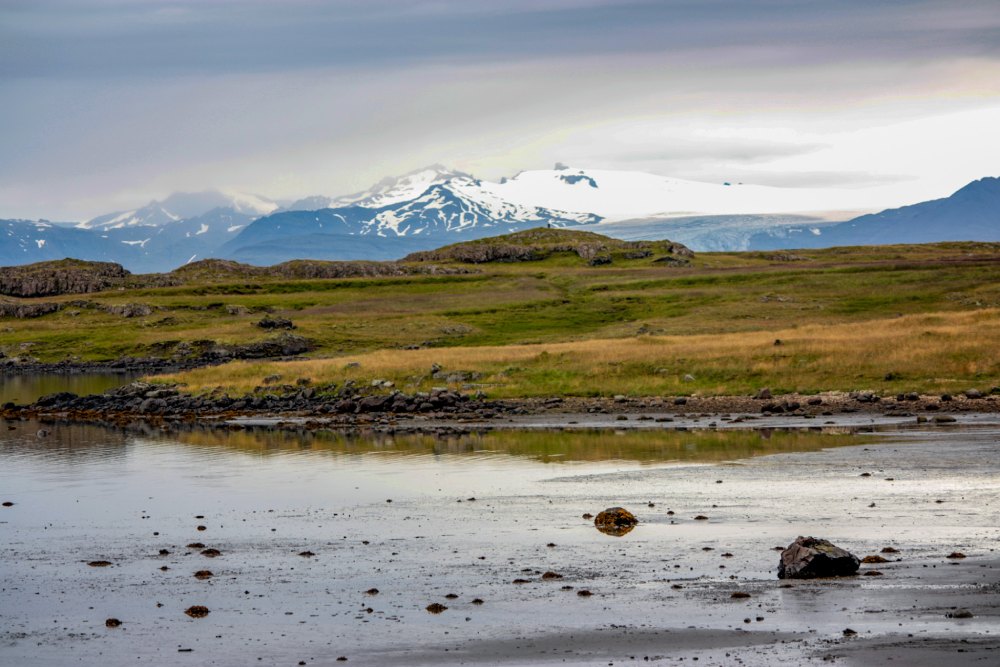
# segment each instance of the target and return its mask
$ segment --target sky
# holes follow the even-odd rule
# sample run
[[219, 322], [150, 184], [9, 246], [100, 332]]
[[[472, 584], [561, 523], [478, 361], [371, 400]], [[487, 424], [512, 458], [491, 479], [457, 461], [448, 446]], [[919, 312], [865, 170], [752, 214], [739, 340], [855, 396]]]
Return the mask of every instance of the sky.
[[1000, 0], [648, 0], [0, 0], [0, 218], [83, 219], [144, 204], [175, 191], [229, 189], [282, 199], [351, 193], [387, 177], [437, 162], [490, 180], [563, 162], [574, 167], [635, 170], [707, 182], [734, 181], [788, 187], [841, 188], [865, 192], [876, 206], [887, 207], [945, 196], [973, 179], [1000, 174]]

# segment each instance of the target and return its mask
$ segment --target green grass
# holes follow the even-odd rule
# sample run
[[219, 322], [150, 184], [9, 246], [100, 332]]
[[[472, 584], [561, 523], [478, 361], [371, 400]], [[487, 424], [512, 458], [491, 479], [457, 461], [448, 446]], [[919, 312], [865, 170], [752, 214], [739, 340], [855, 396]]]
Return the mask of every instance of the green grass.
[[[658, 266], [647, 259], [615, 260], [612, 264], [590, 267], [578, 257], [559, 255], [540, 261], [475, 265], [475, 274], [303, 280], [258, 276], [245, 280], [229, 275], [173, 287], [113, 290], [102, 293], [45, 298], [39, 301], [82, 301], [100, 305], [144, 302], [155, 309], [150, 316], [127, 319], [90, 307], [71, 306], [42, 318], [0, 321], [0, 350], [9, 356], [28, 354], [49, 362], [75, 356], [88, 361], [169, 353], [172, 343], [207, 339], [227, 344], [244, 343], [271, 335], [254, 325], [267, 312], [294, 320], [298, 333], [317, 344], [312, 357], [343, 357], [416, 346], [461, 350], [524, 344], [552, 344], [600, 340], [632, 345], [643, 337], [739, 336], [758, 333], [769, 339], [793, 336], [796, 330], [872, 322], [891, 331], [892, 318], [932, 314], [942, 317], [1000, 307], [1000, 244], [948, 244], [796, 251], [791, 261], [782, 253], [699, 253], [688, 267]], [[557, 357], [513, 365], [525, 368], [495, 382], [512, 395], [530, 393], [532, 387], [550, 393], [606, 393], [612, 385], [624, 393], [746, 390], [764, 381], [785, 388], [821, 389], [832, 381], [828, 373], [818, 371], [829, 351], [786, 348], [751, 357], [706, 362], [695, 387], [674, 382], [700, 363], [697, 357], [662, 355], [655, 360], [604, 366], [593, 376]], [[960, 345], [952, 351], [956, 361], [980, 369], [966, 372], [936, 357], [921, 368], [913, 366], [902, 382], [935, 384], [935, 378], [974, 381], [988, 365]], [[893, 368], [862, 360], [865, 350], [856, 350], [860, 370], [841, 369], [844, 387], [876, 382]], [[943, 346], [941, 333], [933, 333], [913, 345]], [[495, 375], [511, 364], [500, 359], [484, 370]], [[968, 324], [963, 335], [977, 336], [977, 324]]]

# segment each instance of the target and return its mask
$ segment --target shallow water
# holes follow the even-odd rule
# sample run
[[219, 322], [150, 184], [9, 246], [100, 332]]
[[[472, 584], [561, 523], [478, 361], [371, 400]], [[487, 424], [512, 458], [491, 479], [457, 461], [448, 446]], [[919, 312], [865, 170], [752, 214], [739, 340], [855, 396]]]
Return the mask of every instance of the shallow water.
[[20, 405], [29, 404], [43, 396], [60, 392], [70, 392], [81, 396], [100, 393], [126, 384], [136, 379], [139, 375], [124, 373], [85, 373], [77, 374], [4, 375], [0, 375], [0, 403], [13, 402]]
[[[17, 503], [0, 511], [0, 665], [249, 664], [331, 664], [343, 654], [354, 664], [424, 664], [461, 656], [484, 663], [538, 664], [572, 647], [549, 641], [547, 652], [519, 661], [510, 637], [551, 637], [623, 626], [637, 631], [694, 628], [701, 632], [742, 632], [744, 616], [767, 618], [747, 628], [768, 642], [774, 630], [836, 637], [848, 622], [882, 633], [895, 632], [897, 617], [864, 615], [865, 605], [886, 607], [885, 591], [897, 586], [932, 585], [908, 574], [851, 580], [832, 593], [821, 587], [806, 594], [776, 588], [774, 545], [785, 545], [799, 534], [817, 533], [864, 555], [892, 543], [908, 561], [945, 566], [943, 555], [958, 549], [980, 558], [997, 542], [1000, 465], [997, 428], [860, 435], [815, 431], [501, 432], [468, 436], [371, 436], [261, 430], [113, 431], [92, 427], [0, 422], [0, 500]], [[580, 515], [615, 505], [632, 508], [642, 523], [622, 539], [603, 535]], [[909, 629], [919, 635], [941, 629], [940, 615], [923, 620], [913, 611]], [[828, 615], [833, 594], [850, 594], [853, 614]], [[996, 624], [973, 619], [962, 630], [976, 637], [996, 632]], [[607, 664], [608, 654], [577, 654], [570, 664]], [[727, 592], [738, 587], [755, 593], [749, 603], [731, 604]], [[189, 619], [182, 611], [197, 603], [213, 610], [207, 619]], [[198, 541], [223, 552], [209, 559], [186, 544]], [[450, 608], [436, 617], [423, 610], [432, 601]], [[215, 578], [198, 582], [192, 573], [212, 569]], [[109, 616], [125, 621], [121, 629], [103, 627]], [[565, 575], [560, 581], [540, 579], [546, 569]], [[107, 569], [86, 566], [93, 559], [113, 562]], [[575, 595], [580, 587], [594, 591], [592, 599]]]

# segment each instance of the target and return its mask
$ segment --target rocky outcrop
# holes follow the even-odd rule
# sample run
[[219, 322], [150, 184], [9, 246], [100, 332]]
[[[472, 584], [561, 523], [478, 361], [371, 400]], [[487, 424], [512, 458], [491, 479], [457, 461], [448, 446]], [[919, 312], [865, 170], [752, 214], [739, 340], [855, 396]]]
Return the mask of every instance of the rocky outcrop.
[[124, 304], [115, 304], [103, 305], [97, 306], [102, 310], [110, 314], [120, 316], [125, 318], [144, 317], [152, 314], [153, 308], [147, 304], [137, 303], [126, 303]]
[[188, 264], [172, 271], [169, 275], [184, 282], [240, 278], [254, 278], [317, 279], [335, 279], [365, 277], [399, 277], [411, 275], [442, 274], [468, 274], [470, 270], [454, 267], [418, 266], [403, 264], [397, 262], [294, 260], [267, 267], [256, 266], [223, 259], [208, 259]]
[[590, 232], [561, 229], [532, 229], [505, 235], [450, 245], [436, 250], [413, 253], [403, 259], [407, 262], [454, 262], [476, 264], [496, 262], [502, 263], [539, 261], [558, 254], [574, 254], [592, 267], [612, 263], [616, 258], [627, 259], [655, 258], [653, 262], [672, 264], [686, 264], [693, 255], [692, 251], [682, 244], [666, 241], [622, 241]]
[[15, 302], [0, 302], [0, 318], [4, 318], [27, 319], [40, 317], [58, 311], [62, 308], [62, 304], [51, 302], [31, 302], [27, 303]]
[[95, 292], [118, 286], [124, 285], [130, 273], [118, 264], [106, 262], [93, 262], [68, 259], [10, 267], [0, 267], [0, 294], [25, 298], [41, 297], [57, 295]]
[[782, 579], [789, 578], [803, 579], [810, 578], [851, 576], [856, 574], [860, 566], [860, 561], [856, 556], [824, 539], [800, 536], [782, 552], [779, 563], [778, 578]]

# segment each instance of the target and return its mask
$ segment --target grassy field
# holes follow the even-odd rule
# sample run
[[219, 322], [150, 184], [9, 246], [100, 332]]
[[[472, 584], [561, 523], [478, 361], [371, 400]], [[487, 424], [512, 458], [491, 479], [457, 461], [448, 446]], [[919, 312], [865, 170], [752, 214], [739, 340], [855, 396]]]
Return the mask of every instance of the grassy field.
[[[475, 274], [322, 280], [295, 280], [261, 277], [214, 279], [173, 287], [123, 290], [33, 300], [85, 302], [36, 319], [3, 319], [0, 350], [9, 356], [29, 354], [45, 361], [167, 355], [181, 342], [247, 343], [270, 335], [254, 325], [264, 313], [289, 318], [316, 346], [310, 360], [284, 363], [239, 363], [177, 375], [195, 391], [221, 386], [234, 390], [250, 390], [266, 375], [281, 374], [286, 382], [305, 376], [318, 383], [391, 379], [401, 388], [425, 389], [445, 383], [429, 376], [431, 365], [479, 374], [471, 384], [494, 396], [743, 393], [768, 385], [775, 391], [960, 389], [1000, 383], [1000, 244], [954, 243], [765, 253], [699, 253], [688, 266], [657, 265], [649, 259], [616, 259], [611, 265], [591, 266], [572, 253], [556, 254], [541, 261], [467, 265]], [[152, 314], [125, 319], [99, 307], [127, 303], [146, 304]]]

